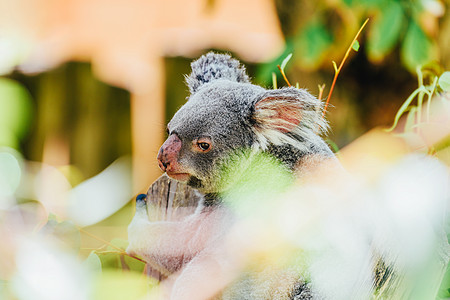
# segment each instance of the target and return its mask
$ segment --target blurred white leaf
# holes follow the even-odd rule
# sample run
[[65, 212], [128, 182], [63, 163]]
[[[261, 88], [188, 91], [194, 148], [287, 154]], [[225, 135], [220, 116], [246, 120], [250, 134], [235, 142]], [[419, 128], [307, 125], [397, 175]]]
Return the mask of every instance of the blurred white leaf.
[[126, 204], [132, 198], [131, 161], [130, 157], [122, 157], [117, 160], [102, 172], [78, 185], [70, 191], [69, 200], [69, 208], [68, 208], [70, 219], [80, 226], [86, 226], [94, 224], [110, 216]]
[[0, 151], [0, 208], [4, 206], [2, 204], [2, 199], [13, 196], [20, 182], [22, 171], [18, 159], [12, 154], [10, 152]]
[[85, 300], [89, 299], [90, 289], [90, 281], [91, 277], [86, 269], [82, 267], [76, 256], [72, 255], [59, 249], [53, 245], [50, 240], [34, 238], [25, 238], [20, 241], [20, 245], [16, 257], [17, 272], [11, 281], [11, 286], [16, 296], [21, 300]]

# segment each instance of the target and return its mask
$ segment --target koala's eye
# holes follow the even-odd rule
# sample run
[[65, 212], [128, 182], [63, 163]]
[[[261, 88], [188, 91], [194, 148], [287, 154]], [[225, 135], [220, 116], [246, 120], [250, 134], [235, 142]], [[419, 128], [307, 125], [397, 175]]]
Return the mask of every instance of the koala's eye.
[[212, 148], [212, 140], [211, 142], [210, 138], [204, 137], [202, 138], [200, 138], [193, 141], [194, 150], [195, 150], [198, 152], [204, 153], [209, 152]]
[[209, 144], [205, 142], [201, 142], [199, 143], [198, 144], [199, 148], [204, 151], [208, 150], [210, 148], [210, 144]]

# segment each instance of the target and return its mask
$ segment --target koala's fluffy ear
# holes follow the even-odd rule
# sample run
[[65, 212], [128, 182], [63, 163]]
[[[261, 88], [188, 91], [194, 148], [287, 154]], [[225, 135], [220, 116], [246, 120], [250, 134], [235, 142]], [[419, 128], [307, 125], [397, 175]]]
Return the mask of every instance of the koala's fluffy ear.
[[188, 76], [186, 76], [186, 82], [192, 95], [194, 93], [204, 84], [219, 79], [226, 79], [232, 81], [249, 83], [249, 78], [245, 71], [245, 67], [241, 65], [239, 61], [226, 54], [218, 54], [210, 52], [200, 57], [198, 60], [191, 63], [192, 73]]
[[292, 143], [289, 133], [303, 136], [306, 134], [324, 132], [328, 129], [328, 125], [322, 116], [322, 103], [317, 99], [305, 90], [291, 87], [274, 90], [269, 90], [255, 103], [252, 118], [254, 125], [254, 130], [260, 140], [265, 144], [269, 142], [277, 145], [283, 143]]

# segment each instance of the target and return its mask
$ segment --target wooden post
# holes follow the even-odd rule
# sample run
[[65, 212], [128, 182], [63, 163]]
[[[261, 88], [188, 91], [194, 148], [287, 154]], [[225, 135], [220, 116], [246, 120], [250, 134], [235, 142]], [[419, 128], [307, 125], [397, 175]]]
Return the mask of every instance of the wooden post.
[[[193, 212], [202, 196], [199, 192], [185, 184], [169, 178], [166, 174], [162, 174], [149, 188], [147, 194], [147, 206], [149, 217], [153, 220], [163, 221], [162, 220], [168, 221], [172, 220], [175, 216], [179, 217], [179, 214], [187, 214]], [[179, 208], [185, 208], [182, 212]]]
[[[147, 213], [150, 221], [168, 221], [175, 220], [193, 213], [197, 207], [199, 202], [202, 197], [200, 193], [186, 185], [169, 178], [164, 172], [150, 187], [147, 192]], [[152, 265], [151, 263], [147, 263], [145, 270], [147, 275], [160, 281], [164, 280], [171, 272], [162, 266]]]

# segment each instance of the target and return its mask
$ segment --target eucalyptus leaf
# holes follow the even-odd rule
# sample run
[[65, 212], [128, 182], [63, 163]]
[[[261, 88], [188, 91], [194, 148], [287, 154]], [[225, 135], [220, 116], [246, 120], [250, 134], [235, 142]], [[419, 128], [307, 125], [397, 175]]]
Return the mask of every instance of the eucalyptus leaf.
[[285, 68], [287, 64], [291, 58], [292, 57], [292, 53], [290, 53], [283, 61], [280, 66], [280, 68], [284, 71]]
[[449, 265], [448, 263], [447, 268], [445, 275], [443, 277], [440, 289], [438, 294], [439, 298], [437, 299], [446, 299], [450, 298], [450, 263]]
[[71, 221], [65, 220], [59, 223], [56, 215], [50, 215], [46, 224], [41, 230], [42, 234], [51, 236], [56, 238], [66, 246], [73, 251], [79, 251], [81, 243], [81, 234], [79, 230], [75, 224]]
[[9, 134], [19, 139], [23, 138], [26, 135], [30, 128], [32, 113], [33, 110], [31, 97], [26, 89], [22, 84], [7, 78], [0, 78], [0, 129], [7, 129]]
[[129, 270], [141, 273], [143, 272], [145, 267], [145, 263], [135, 258], [128, 256], [124, 256], [124, 259], [123, 264], [124, 262], [127, 266]]
[[288, 55], [294, 51], [294, 43], [295, 37], [290, 37], [292, 38], [287, 38], [286, 42], [285, 49], [282, 54], [273, 60], [262, 64], [258, 64], [256, 72], [255, 82], [259, 82], [263, 85], [268, 85], [271, 81], [273, 85], [273, 80], [272, 73], [279, 73], [278, 65], [281, 65], [282, 62], [286, 57]]
[[[16, 192], [20, 185], [21, 180], [22, 176], [22, 171], [20, 166], [20, 162], [12, 153], [4, 152], [0, 151], [0, 198], [5, 197], [9, 197], [13, 198], [13, 196]], [[2, 202], [0, 199], [0, 207]]]
[[402, 105], [401, 107], [396, 114], [394, 120], [394, 124], [388, 129], [385, 130], [388, 132], [393, 131], [397, 125], [400, 118], [403, 114], [405, 112], [406, 112], [409, 106], [414, 99], [418, 94], [419, 92], [423, 92], [424, 90], [424, 88], [422, 87], [417, 89], [407, 98], [407, 99]]
[[370, 59], [377, 61], [382, 60], [385, 56], [391, 52], [399, 40], [402, 30], [406, 24], [406, 20], [402, 5], [396, 1], [390, 1], [380, 7], [380, 12], [374, 19], [370, 28], [368, 41], [367, 42], [367, 48]]
[[438, 84], [444, 91], [449, 92], [450, 92], [450, 72], [448, 71], [447, 71], [443, 73], [439, 78]]
[[128, 246], [128, 241], [123, 239], [117, 238], [115, 238], [111, 240], [110, 244], [107, 249], [113, 251], [117, 250], [117, 248], [121, 249], [121, 250], [125, 251], [125, 250]]
[[334, 153], [338, 154], [340, 150], [338, 146], [334, 141], [330, 139], [327, 139], [325, 140], [327, 144], [331, 147]]
[[411, 72], [415, 72], [417, 65], [424, 65], [436, 58], [436, 51], [435, 46], [432, 41], [428, 38], [424, 32], [419, 26], [419, 25], [412, 21], [410, 24], [403, 42], [401, 50], [401, 57], [404, 64]]
[[343, 0], [343, 3], [347, 5], [348, 6], [352, 6], [354, 1], [355, 0]]
[[386, 0], [354, 0], [355, 4], [363, 5], [365, 7], [382, 7], [384, 4], [385, 6], [387, 2], [392, 2], [397, 0], [384, 1]]
[[95, 284], [93, 299], [98, 299], [119, 300], [126, 299], [130, 300], [139, 299], [156, 299], [148, 295], [148, 293], [152, 288], [156, 286], [156, 281], [142, 276], [143, 275], [132, 272], [123, 272], [120, 270], [109, 270], [104, 272], [98, 278]]
[[108, 269], [121, 269], [120, 257], [122, 254], [118, 252], [114, 252], [112, 251], [110, 252], [98, 252], [96, 253], [98, 256], [101, 262], [102, 268], [103, 270]]
[[323, 61], [326, 57], [327, 52], [333, 42], [333, 38], [325, 24], [319, 20], [311, 21], [305, 28], [304, 27], [298, 36], [296, 36], [294, 48], [296, 49], [296, 57], [305, 68], [315, 68], [319, 66]]
[[355, 40], [353, 44], [352, 45], [352, 49], [357, 52], [359, 51], [360, 45], [358, 40]]
[[102, 265], [101, 261], [99, 257], [93, 250], [83, 263], [83, 265], [87, 267], [92, 272], [97, 273], [101, 273], [102, 269]]

